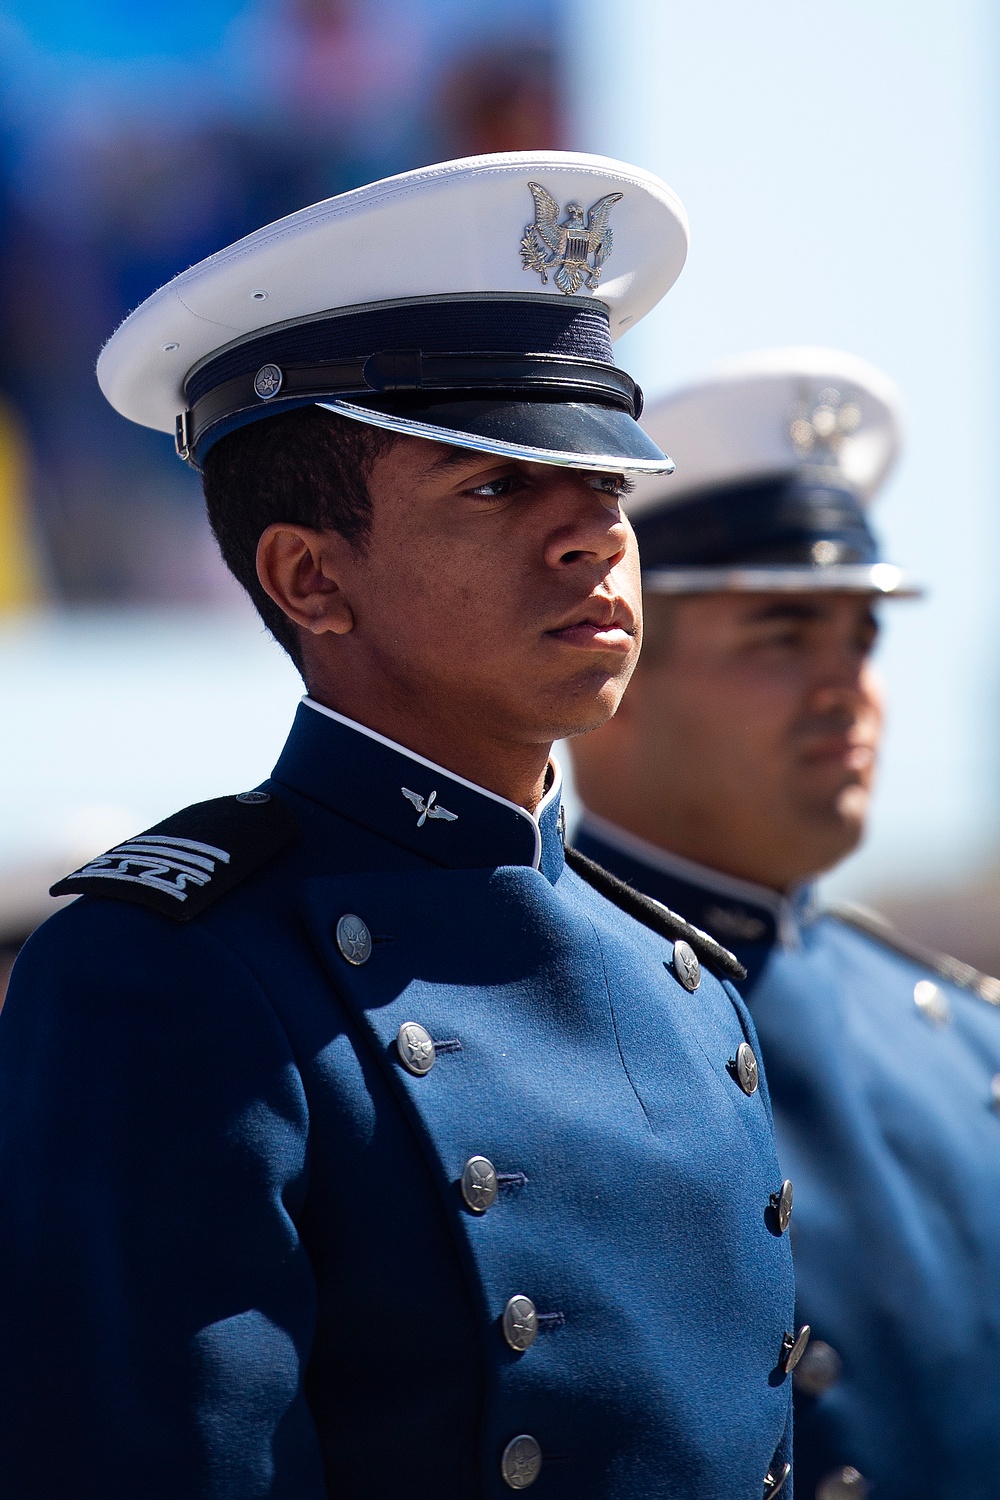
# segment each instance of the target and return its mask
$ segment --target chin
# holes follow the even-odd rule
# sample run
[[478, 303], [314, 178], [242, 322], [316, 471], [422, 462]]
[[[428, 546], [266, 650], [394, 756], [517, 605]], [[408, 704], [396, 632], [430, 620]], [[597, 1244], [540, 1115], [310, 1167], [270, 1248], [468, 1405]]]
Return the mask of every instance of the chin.
[[597, 683], [591, 681], [583, 686], [578, 682], [562, 696], [562, 701], [557, 712], [561, 727], [555, 733], [555, 738], [570, 738], [602, 727], [614, 716], [623, 697], [628, 677], [604, 677]]
[[822, 830], [813, 829], [814, 856], [812, 874], [819, 875], [829, 872], [857, 850], [864, 838], [865, 822], [863, 818], [838, 816], [828, 821]]

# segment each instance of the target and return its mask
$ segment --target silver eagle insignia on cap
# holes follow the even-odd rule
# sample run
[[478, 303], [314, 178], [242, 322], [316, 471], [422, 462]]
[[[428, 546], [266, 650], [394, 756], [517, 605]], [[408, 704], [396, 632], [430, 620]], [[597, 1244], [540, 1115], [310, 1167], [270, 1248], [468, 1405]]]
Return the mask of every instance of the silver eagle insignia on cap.
[[457, 821], [458, 816], [436, 803], [437, 792], [433, 789], [426, 801], [421, 795], [403, 786], [401, 790], [404, 797], [413, 804], [419, 815], [416, 827], [422, 827], [428, 819], [439, 819], [449, 821]]
[[524, 269], [539, 273], [543, 283], [548, 283], [548, 273], [552, 271], [555, 285], [567, 295], [576, 294], [584, 282], [590, 291], [598, 287], [604, 262], [611, 256], [614, 238], [608, 222], [611, 209], [623, 196], [622, 192], [608, 194], [596, 201], [587, 212], [585, 224], [583, 207], [575, 201], [567, 204], [565, 220], [559, 224], [559, 209], [556, 201], [540, 184], [528, 182], [535, 204], [535, 222], [526, 225], [520, 248]]
[[788, 433], [797, 455], [801, 458], [814, 453], [835, 458], [846, 438], [852, 436], [862, 423], [863, 415], [855, 401], [845, 399], [839, 390], [831, 387], [822, 390], [815, 402], [800, 402], [791, 413]]

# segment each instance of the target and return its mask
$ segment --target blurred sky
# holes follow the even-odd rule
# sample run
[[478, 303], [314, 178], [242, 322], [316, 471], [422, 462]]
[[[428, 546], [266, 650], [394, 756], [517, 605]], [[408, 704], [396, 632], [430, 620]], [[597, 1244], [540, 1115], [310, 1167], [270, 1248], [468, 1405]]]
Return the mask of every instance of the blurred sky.
[[[202, 519], [194, 482], [160, 439], [119, 420], [98, 400], [91, 363], [117, 317], [162, 278], [244, 230], [242, 218], [326, 171], [331, 190], [440, 155], [508, 143], [502, 133], [520, 125], [526, 145], [556, 85], [537, 73], [507, 111], [477, 107], [509, 39], [559, 36], [570, 114], [565, 144], [619, 156], [659, 171], [683, 197], [693, 223], [690, 264], [662, 307], [620, 345], [620, 358], [652, 395], [727, 356], [772, 344], [821, 342], [852, 350], [883, 366], [903, 388], [907, 410], [907, 452], [877, 511], [889, 555], [929, 580], [929, 601], [889, 607], [882, 661], [893, 705], [873, 832], [866, 849], [835, 878], [839, 890], [859, 894], [946, 884], [995, 861], [998, 821], [998, 516], [994, 421], [997, 399], [997, 26], [987, 0], [841, 0], [837, 7], [782, 0], [752, 7], [734, 0], [620, 0], [615, 7], [584, 0], [258, 0], [177, 0], [168, 8], [115, 0], [0, 0], [0, 148], [12, 223], [19, 226], [14, 335], [0, 351], [0, 388], [35, 448], [37, 514], [44, 519], [50, 599], [128, 602], [128, 611], [9, 618], [0, 635], [0, 874], [38, 848], [92, 836], [95, 848], [188, 802], [248, 784], [267, 774], [299, 688], [296, 675], [225, 582]], [[48, 361], [72, 344], [72, 387], [53, 393]], [[448, 84], [446, 63], [472, 46], [477, 65]], [[318, 34], [334, 38], [318, 60], [295, 37]]]
[[365, 181], [450, 156], [563, 143], [553, 37], [559, 0], [301, 0], [175, 0], [169, 7], [95, 0], [88, 4], [0, 0], [0, 943], [46, 912], [52, 877], [187, 803], [253, 785], [270, 772], [303, 685], [223, 568], [207, 526], [197, 478], [176, 459], [170, 440], [120, 419], [100, 396], [93, 369], [101, 345], [128, 311], [171, 275], [267, 221]]
[[928, 602], [887, 606], [881, 662], [891, 693], [890, 725], [869, 845], [835, 877], [838, 890], [862, 894], [889, 888], [943, 885], [980, 865], [995, 864], [1000, 804], [998, 757], [1000, 486], [997, 463], [998, 31], [996, 7], [985, 0], [768, 0], [702, 0], [696, 4], [643, 0], [573, 0], [567, 31], [573, 145], [630, 160], [660, 173], [679, 194], [691, 215], [691, 252], [686, 270], [663, 304], [617, 347], [619, 359], [651, 396], [730, 355], [768, 346], [817, 342], [850, 350], [882, 366], [903, 389], [907, 438], [904, 458], [877, 506], [876, 521], [891, 559], [917, 571], [932, 587]]

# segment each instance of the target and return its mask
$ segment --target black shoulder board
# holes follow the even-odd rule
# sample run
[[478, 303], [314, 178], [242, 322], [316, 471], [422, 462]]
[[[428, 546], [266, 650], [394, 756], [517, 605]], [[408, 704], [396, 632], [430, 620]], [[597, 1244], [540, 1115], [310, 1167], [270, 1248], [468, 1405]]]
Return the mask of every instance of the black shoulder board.
[[114, 898], [140, 904], [180, 922], [195, 917], [288, 845], [296, 835], [298, 824], [292, 812], [279, 798], [265, 791], [254, 791], [195, 804], [95, 858], [51, 888], [51, 896], [82, 893]]
[[846, 902], [834, 902], [827, 909], [828, 914], [903, 956], [929, 969], [941, 977], [964, 989], [971, 991], [984, 1001], [995, 1006], [1000, 1006], [1000, 979], [994, 978], [955, 958], [932, 949], [902, 934], [882, 915], [869, 909]]
[[644, 925], [671, 941], [683, 939], [709, 968], [726, 978], [741, 980], [746, 979], [746, 971], [735, 956], [704, 931], [692, 925], [661, 903], [641, 893], [571, 846], [565, 846], [565, 859], [570, 868], [608, 900]]

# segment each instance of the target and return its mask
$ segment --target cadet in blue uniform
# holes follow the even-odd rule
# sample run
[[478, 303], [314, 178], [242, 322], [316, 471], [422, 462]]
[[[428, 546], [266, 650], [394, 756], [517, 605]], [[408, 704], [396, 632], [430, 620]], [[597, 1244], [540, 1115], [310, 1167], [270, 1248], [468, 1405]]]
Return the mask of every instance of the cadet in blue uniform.
[[789, 1476], [791, 1373], [806, 1341], [794, 1328], [790, 1252], [769, 1204], [781, 1191], [771, 1118], [751, 1021], [731, 981], [742, 970], [726, 950], [564, 849], [553, 737], [599, 724], [615, 709], [638, 652], [641, 598], [634, 538], [618, 507], [624, 473], [668, 471], [670, 463], [636, 423], [641, 395], [612, 359], [611, 338], [656, 302], [680, 272], [687, 241], [682, 207], [658, 179], [603, 158], [521, 155], [444, 163], [296, 213], [179, 276], [127, 320], [100, 357], [103, 390], [128, 417], [176, 430], [179, 451], [203, 471], [209, 515], [226, 559], [301, 668], [308, 690], [273, 775], [256, 788], [190, 808], [108, 851], [55, 888], [84, 897], [46, 922], [21, 953], [0, 1023], [0, 1492], [6, 1500], [287, 1500], [496, 1497], [532, 1486], [553, 1500], [762, 1500]]
[[899, 939], [877, 916], [855, 910], [817, 911], [809, 882], [852, 850], [861, 837], [881, 727], [881, 700], [870, 662], [877, 598], [913, 592], [900, 570], [879, 560], [866, 511], [898, 447], [896, 395], [886, 378], [859, 360], [826, 349], [780, 350], [741, 360], [658, 404], [648, 422], [653, 436], [669, 435], [678, 473], [668, 483], [641, 480], [631, 503], [642, 556], [647, 626], [643, 657], [616, 719], [573, 745], [578, 782], [587, 810], [575, 842], [582, 851], [736, 950], [750, 974], [743, 989], [760, 1036], [784, 1174], [793, 1182], [797, 1316], [812, 1325], [813, 1341], [795, 1373], [796, 1482], [799, 1499], [994, 1500], [1000, 1489], [1000, 1019], [1000, 983]]

